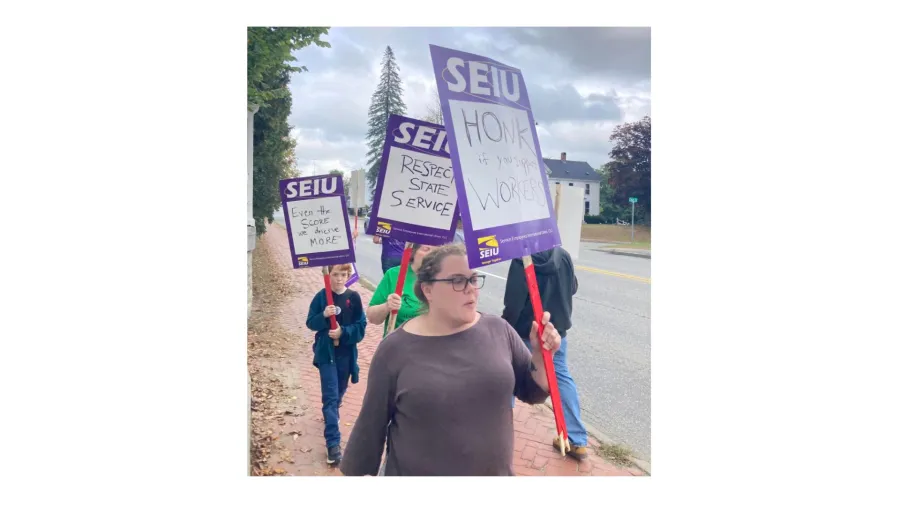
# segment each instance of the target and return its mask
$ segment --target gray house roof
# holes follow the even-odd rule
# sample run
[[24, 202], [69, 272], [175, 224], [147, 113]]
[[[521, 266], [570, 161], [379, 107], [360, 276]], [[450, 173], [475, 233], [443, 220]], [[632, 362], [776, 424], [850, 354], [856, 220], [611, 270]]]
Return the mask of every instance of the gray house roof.
[[580, 161], [552, 159], [543, 158], [544, 164], [548, 171], [548, 178], [567, 179], [602, 182], [601, 176], [586, 162]]

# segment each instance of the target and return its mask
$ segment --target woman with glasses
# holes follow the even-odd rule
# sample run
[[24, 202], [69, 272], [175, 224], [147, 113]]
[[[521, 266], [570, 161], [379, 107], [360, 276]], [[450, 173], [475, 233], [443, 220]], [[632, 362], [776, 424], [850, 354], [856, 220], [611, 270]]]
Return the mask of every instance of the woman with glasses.
[[[384, 475], [445, 476], [512, 475], [513, 441], [513, 421], [509, 401], [512, 394], [528, 404], [542, 403], [549, 395], [542, 353], [532, 355], [512, 327], [498, 316], [480, 314], [476, 308], [484, 276], [469, 269], [464, 246], [450, 244], [433, 249], [422, 261], [413, 291], [427, 312], [410, 320], [379, 345], [371, 362], [363, 405], [349, 439], [340, 470], [346, 475], [375, 475], [378, 471], [386, 437], [389, 443]], [[549, 321], [550, 313], [543, 313], [544, 331], [539, 340], [536, 324], [532, 326], [531, 343], [554, 352], [560, 347], [560, 335]]]

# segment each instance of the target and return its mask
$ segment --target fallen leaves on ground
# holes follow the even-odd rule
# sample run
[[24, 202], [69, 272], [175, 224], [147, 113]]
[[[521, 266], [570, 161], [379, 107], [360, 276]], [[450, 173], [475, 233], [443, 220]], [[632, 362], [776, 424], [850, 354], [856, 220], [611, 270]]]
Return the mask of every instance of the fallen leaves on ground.
[[[284, 469], [268, 467], [275, 450], [284, 449], [271, 425], [285, 425], [285, 416], [300, 416], [289, 408], [298, 397], [287, 394], [287, 386], [277, 372], [281, 368], [279, 362], [291, 353], [291, 343], [296, 343], [296, 337], [286, 332], [277, 318], [278, 308], [292, 290], [291, 283], [283, 275], [271, 257], [265, 241], [259, 241], [253, 256], [253, 308], [248, 324], [248, 370], [251, 381], [251, 460], [254, 476], [285, 475]], [[279, 462], [294, 462], [289, 451], [279, 455]], [[294, 439], [302, 433], [295, 431]]]

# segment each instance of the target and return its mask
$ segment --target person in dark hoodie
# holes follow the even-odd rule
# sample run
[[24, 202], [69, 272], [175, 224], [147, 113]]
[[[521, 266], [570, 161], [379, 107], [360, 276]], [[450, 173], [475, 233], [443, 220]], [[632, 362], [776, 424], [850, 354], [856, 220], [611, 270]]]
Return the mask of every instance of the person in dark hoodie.
[[[587, 442], [587, 433], [581, 420], [579, 400], [575, 383], [568, 369], [566, 358], [567, 345], [566, 332], [572, 327], [572, 299], [578, 288], [578, 283], [571, 257], [564, 249], [558, 247], [534, 254], [532, 258], [539, 291], [544, 311], [550, 312], [552, 322], [563, 338], [559, 349], [553, 358], [554, 366], [571, 449], [567, 454], [580, 461], [588, 457]], [[534, 316], [524, 271], [524, 264], [520, 258], [513, 259], [508, 272], [502, 317], [512, 326], [530, 349], [529, 334]], [[561, 443], [556, 437], [552, 445], [560, 450]]]
[[[326, 462], [330, 465], [337, 465], [341, 461], [339, 418], [339, 408], [350, 381], [354, 384], [359, 383], [359, 373], [357, 344], [364, 338], [367, 322], [359, 294], [345, 285], [352, 271], [351, 264], [342, 264], [330, 267], [329, 274], [334, 305], [328, 305], [325, 290], [320, 290], [314, 297], [310, 305], [306, 324], [309, 329], [316, 332], [313, 347], [314, 356], [313, 365], [319, 370], [322, 395], [322, 410], [325, 423], [324, 435], [327, 449]], [[339, 327], [331, 331], [330, 319], [333, 314]]]

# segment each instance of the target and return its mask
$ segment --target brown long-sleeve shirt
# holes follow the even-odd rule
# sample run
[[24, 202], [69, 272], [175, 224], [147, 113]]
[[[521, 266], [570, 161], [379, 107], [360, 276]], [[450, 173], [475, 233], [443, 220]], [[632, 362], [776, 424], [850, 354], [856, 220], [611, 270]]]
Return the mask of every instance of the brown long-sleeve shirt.
[[377, 475], [386, 438], [389, 443], [385, 475], [441, 476], [512, 475], [513, 431], [511, 400], [512, 395], [529, 404], [542, 403], [549, 395], [533, 379], [530, 367], [531, 354], [513, 328], [505, 321], [494, 315], [481, 315], [480, 321], [465, 331], [446, 336], [418, 336], [399, 328], [380, 344], [371, 362], [366, 393], [361, 411], [349, 438], [340, 468], [344, 475]]

